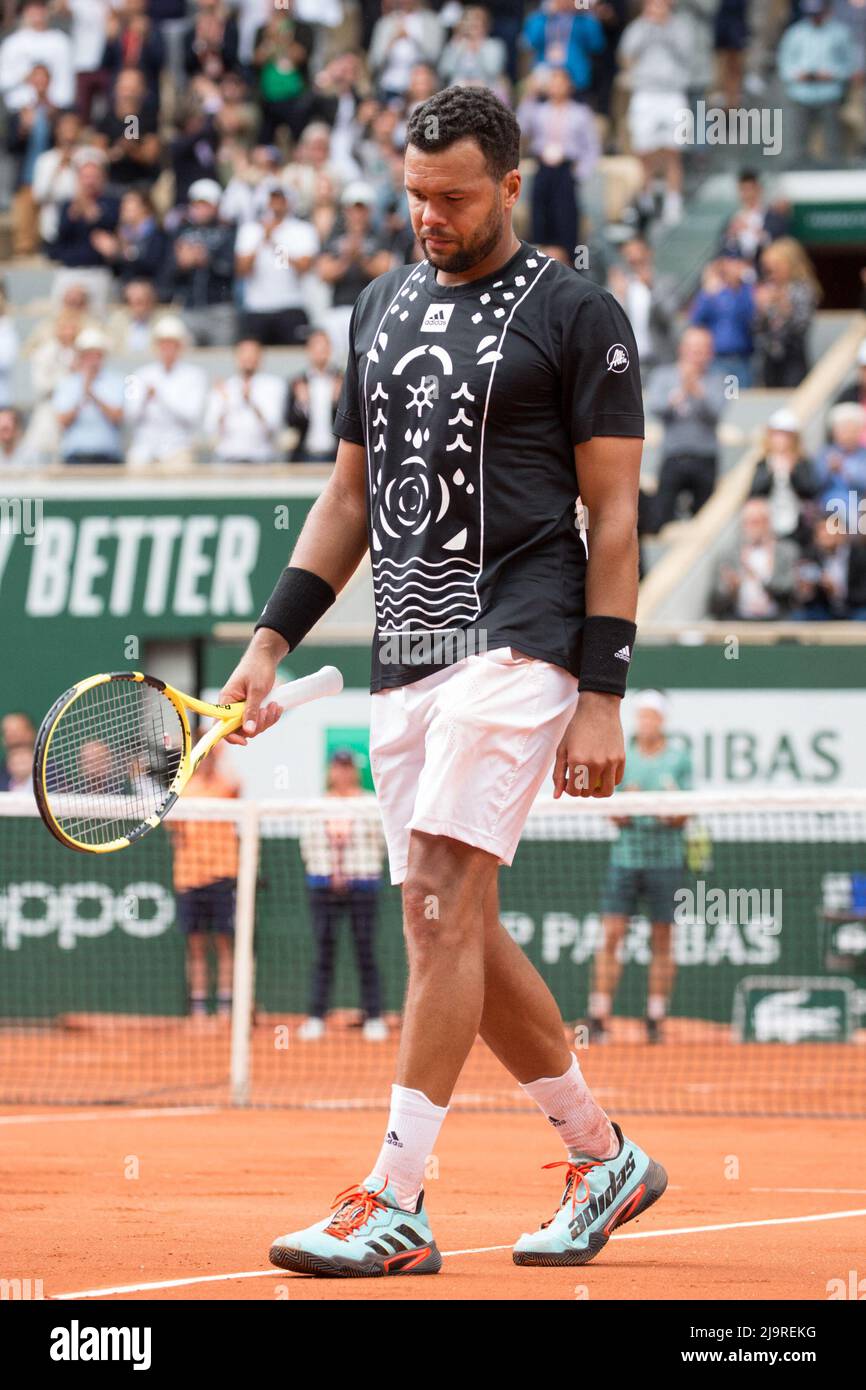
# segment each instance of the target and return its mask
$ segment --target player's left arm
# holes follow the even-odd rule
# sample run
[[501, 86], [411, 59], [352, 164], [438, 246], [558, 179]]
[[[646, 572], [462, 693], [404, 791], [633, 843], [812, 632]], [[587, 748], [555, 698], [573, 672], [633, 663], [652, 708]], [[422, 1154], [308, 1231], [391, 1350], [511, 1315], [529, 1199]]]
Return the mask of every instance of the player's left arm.
[[[574, 447], [581, 501], [587, 518], [588, 558], [586, 574], [586, 617], [620, 618], [634, 623], [638, 590], [638, 554], [637, 515], [642, 438], [598, 436]], [[579, 796], [609, 797], [624, 775], [625, 751], [620, 715], [621, 696], [589, 689], [580, 695], [578, 706], [558, 748], [554, 770], [554, 795], [557, 799], [564, 791]]]

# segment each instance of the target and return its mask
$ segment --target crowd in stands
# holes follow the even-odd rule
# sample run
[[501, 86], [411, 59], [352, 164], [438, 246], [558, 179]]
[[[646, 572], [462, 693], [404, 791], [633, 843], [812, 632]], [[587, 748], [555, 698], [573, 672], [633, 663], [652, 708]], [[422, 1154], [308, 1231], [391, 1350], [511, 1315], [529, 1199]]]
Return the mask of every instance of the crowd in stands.
[[[490, 0], [484, 5], [428, 0], [23, 0], [0, 42], [0, 93], [12, 179], [12, 240], [17, 258], [40, 256], [55, 268], [50, 313], [19, 342], [13, 316], [0, 301], [0, 468], [123, 462], [140, 470], [285, 461], [328, 463], [334, 456], [333, 415], [341, 384], [351, 309], [364, 286], [385, 270], [418, 258], [401, 177], [406, 119], [431, 94], [452, 83], [487, 85], [516, 110], [523, 133], [523, 236], [608, 287], [628, 312], [640, 351], [648, 416], [662, 431], [657, 489], [641, 496], [641, 531], [649, 535], [701, 509], [713, 492], [719, 468], [718, 427], [732, 398], [749, 387], [794, 390], [810, 370], [810, 328], [822, 296], [817, 274], [793, 232], [790, 210], [750, 167], [739, 174], [738, 202], [691, 297], [655, 264], [659, 242], [681, 221], [687, 161], [709, 157], [677, 127], [703, 101], [729, 107], [783, 100], [786, 136], [778, 167], [862, 165], [865, 129], [866, 7], [858, 0]], [[828, 449], [813, 461], [800, 458], [777, 413], [744, 520], [744, 542], [720, 570], [713, 610], [748, 617], [866, 611], [855, 561], [839, 603], [815, 574], [841, 576], [846, 560], [820, 529], [828, 504], [861, 470], [863, 392], [831, 414]], [[636, 188], [613, 236], [588, 220], [586, 190], [606, 159], [622, 155], [636, 161]], [[26, 411], [15, 398], [12, 369], [21, 352], [31, 379]], [[289, 346], [306, 351], [304, 370], [274, 364], [272, 352]], [[223, 349], [218, 370], [198, 350]], [[585, 240], [594, 248], [587, 265], [576, 255]]]

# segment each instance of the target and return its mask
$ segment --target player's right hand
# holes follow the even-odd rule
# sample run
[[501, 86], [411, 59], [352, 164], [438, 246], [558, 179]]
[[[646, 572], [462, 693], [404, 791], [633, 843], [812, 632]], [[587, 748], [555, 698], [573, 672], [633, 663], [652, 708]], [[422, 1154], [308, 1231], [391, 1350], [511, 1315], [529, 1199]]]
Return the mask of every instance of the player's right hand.
[[282, 715], [282, 709], [274, 703], [262, 704], [274, 686], [278, 662], [287, 650], [287, 644], [277, 634], [262, 628], [254, 637], [249, 647], [220, 693], [219, 702], [226, 704], [245, 701], [244, 722], [237, 731], [227, 736], [227, 742], [245, 746], [249, 739], [272, 727]]

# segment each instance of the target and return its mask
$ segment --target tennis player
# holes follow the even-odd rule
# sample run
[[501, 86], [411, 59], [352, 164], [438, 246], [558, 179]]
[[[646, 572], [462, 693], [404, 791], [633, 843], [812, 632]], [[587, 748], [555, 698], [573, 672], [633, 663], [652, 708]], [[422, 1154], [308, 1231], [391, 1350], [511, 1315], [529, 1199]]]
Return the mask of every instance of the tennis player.
[[[372, 665], [371, 757], [394, 883], [402, 884], [409, 976], [396, 1078], [382, 1147], [364, 1181], [341, 1194], [330, 1217], [275, 1241], [270, 1260], [284, 1269], [327, 1275], [434, 1274], [442, 1264], [423, 1203], [422, 1180], [459, 1073], [478, 1033], [531, 1097], [566, 1146], [566, 1182], [556, 1214], [514, 1245], [518, 1265], [576, 1265], [594, 1259], [617, 1226], [643, 1212], [665, 1190], [665, 1171], [613, 1124], [589, 1092], [547, 985], [498, 921], [497, 871], [511, 862], [530, 806], [552, 765], [555, 794], [610, 796], [625, 766], [620, 707], [636, 631], [638, 482], [643, 428], [638, 362], [630, 326], [613, 297], [515, 236], [511, 215], [520, 193], [519, 128], [513, 114], [488, 90], [455, 86], [415, 109], [406, 130], [405, 179], [414, 230], [427, 259], [387, 272], [362, 291], [351, 316], [349, 361], [336, 422], [339, 445], [334, 473], [312, 509], [291, 558], [221, 699], [248, 702], [240, 740], [269, 728], [279, 711], [263, 703], [280, 661], [325, 614], [369, 547], [377, 614]], [[574, 523], [578, 491], [589, 517], [589, 559]]]
[[[683, 887], [686, 865], [685, 816], [612, 817], [620, 832], [612, 847], [602, 901], [604, 938], [594, 958], [588, 1022], [590, 1040], [605, 1041], [622, 970], [621, 948], [630, 919], [645, 905], [651, 927], [645, 1027], [648, 1043], [660, 1043], [677, 970], [672, 938], [677, 888]], [[643, 690], [633, 701], [637, 730], [627, 752], [624, 780], [619, 790], [660, 793], [692, 788], [692, 769], [689, 751], [667, 739], [668, 701], [659, 690]]]

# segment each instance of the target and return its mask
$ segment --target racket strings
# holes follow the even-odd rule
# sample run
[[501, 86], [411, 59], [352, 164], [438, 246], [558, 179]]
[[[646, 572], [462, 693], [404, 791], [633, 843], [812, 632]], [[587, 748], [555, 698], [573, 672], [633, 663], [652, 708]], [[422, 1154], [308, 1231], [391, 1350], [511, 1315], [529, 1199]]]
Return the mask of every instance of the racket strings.
[[45, 778], [46, 791], [56, 820], [65, 833], [82, 844], [101, 845], [127, 835], [159, 811], [166, 800], [184, 753], [184, 729], [178, 712], [166, 697], [149, 685], [122, 681], [110, 681], [87, 690], [65, 710], [54, 728]]

